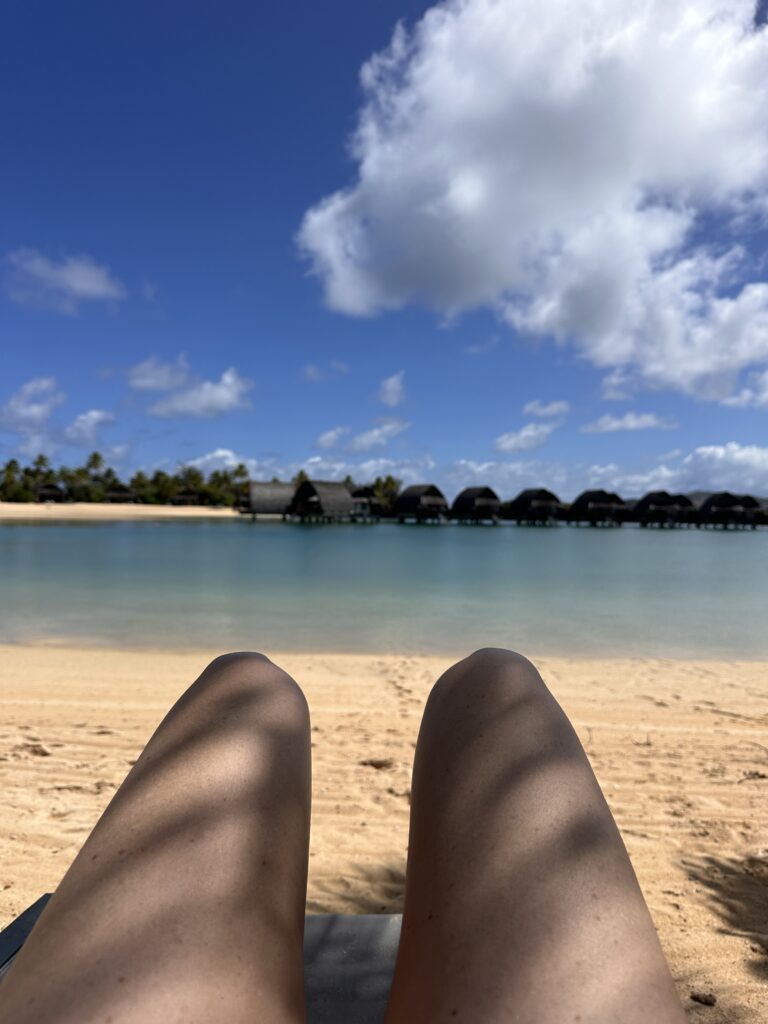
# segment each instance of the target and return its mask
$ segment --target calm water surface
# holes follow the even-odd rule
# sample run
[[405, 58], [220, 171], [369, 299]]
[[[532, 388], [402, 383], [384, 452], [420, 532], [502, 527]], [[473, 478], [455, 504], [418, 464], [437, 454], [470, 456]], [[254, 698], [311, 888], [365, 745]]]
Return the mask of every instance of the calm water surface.
[[510, 646], [533, 654], [644, 655], [683, 657], [768, 658], [768, 532], [551, 529], [403, 526], [302, 526], [238, 521], [0, 525], [0, 642], [55, 640], [148, 647], [264, 648], [274, 650], [376, 651], [461, 653], [482, 645]]

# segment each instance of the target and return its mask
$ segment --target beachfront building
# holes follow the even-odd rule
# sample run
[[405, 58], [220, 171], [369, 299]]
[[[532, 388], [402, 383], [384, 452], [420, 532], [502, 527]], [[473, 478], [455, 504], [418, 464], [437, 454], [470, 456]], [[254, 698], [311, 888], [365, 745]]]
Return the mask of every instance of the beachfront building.
[[666, 491], [654, 491], [645, 495], [636, 502], [629, 515], [630, 521], [636, 522], [642, 527], [653, 526], [666, 527], [687, 525], [692, 522], [694, 507], [693, 502], [684, 494], [671, 494]]
[[449, 512], [447, 501], [442, 493], [435, 485], [422, 484], [409, 486], [397, 497], [394, 508], [395, 514], [401, 524], [407, 520], [414, 520], [419, 523], [430, 521], [440, 522], [447, 519]]
[[563, 507], [559, 498], [552, 492], [546, 489], [539, 488], [522, 490], [512, 501], [505, 503], [502, 509], [503, 518], [514, 521], [519, 525], [554, 525], [560, 517]]
[[477, 523], [487, 521], [494, 523], [498, 522], [501, 503], [496, 493], [489, 487], [470, 487], [464, 489], [455, 499], [450, 511], [451, 518], [461, 522]]
[[296, 489], [293, 484], [280, 482], [251, 481], [248, 486], [247, 500], [239, 506], [239, 511], [244, 514], [250, 514], [254, 520], [258, 516], [281, 516], [284, 520], [288, 514]]
[[568, 509], [563, 513], [563, 517], [569, 524], [574, 523], [579, 524], [586, 523], [592, 526], [604, 525], [613, 526], [621, 525], [627, 518], [627, 508], [623, 499], [615, 493], [602, 490], [588, 490], [578, 496]]
[[697, 525], [725, 528], [738, 526], [754, 528], [764, 522], [764, 516], [759, 501], [750, 495], [736, 495], [729, 492], [718, 492], [707, 497], [700, 506], [697, 516]]
[[298, 518], [303, 522], [326, 522], [351, 521], [360, 517], [359, 506], [344, 483], [333, 481], [324, 481], [306, 480], [298, 486], [289, 510], [289, 514]]

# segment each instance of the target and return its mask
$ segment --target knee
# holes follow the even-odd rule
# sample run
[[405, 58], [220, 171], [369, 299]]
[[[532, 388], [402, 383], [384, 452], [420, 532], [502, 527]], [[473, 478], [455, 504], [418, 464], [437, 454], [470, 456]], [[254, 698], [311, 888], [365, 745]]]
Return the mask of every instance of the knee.
[[455, 664], [442, 675], [433, 688], [428, 705], [437, 704], [442, 708], [458, 702], [465, 706], [469, 697], [506, 704], [515, 701], [533, 698], [548, 692], [540, 674], [530, 660], [516, 652], [500, 648], [482, 648]]
[[272, 703], [277, 702], [301, 721], [308, 723], [309, 717], [307, 701], [299, 685], [292, 677], [263, 654], [255, 652], [232, 652], [218, 656], [209, 663], [193, 686], [201, 694], [212, 698], [231, 699], [236, 701], [254, 699]]

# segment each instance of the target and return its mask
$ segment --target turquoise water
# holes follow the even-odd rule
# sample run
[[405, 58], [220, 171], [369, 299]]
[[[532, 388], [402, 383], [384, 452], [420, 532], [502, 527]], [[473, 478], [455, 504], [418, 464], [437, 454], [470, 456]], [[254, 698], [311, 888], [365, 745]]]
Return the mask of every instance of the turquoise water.
[[143, 647], [459, 653], [484, 645], [510, 646], [531, 654], [633, 655], [768, 658], [768, 532], [668, 531], [621, 529], [424, 526], [307, 526], [240, 520], [0, 525], [0, 642], [70, 641]]

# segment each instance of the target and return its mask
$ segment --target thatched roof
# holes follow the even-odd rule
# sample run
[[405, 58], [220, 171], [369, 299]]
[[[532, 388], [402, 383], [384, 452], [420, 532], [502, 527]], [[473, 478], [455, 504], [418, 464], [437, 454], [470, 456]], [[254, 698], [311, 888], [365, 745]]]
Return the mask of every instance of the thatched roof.
[[636, 515], [643, 515], [654, 509], [662, 508], [667, 509], [691, 509], [694, 505], [687, 496], [682, 494], [671, 494], [666, 491], [654, 491], [646, 494], [634, 504], [633, 511]]
[[497, 515], [501, 504], [497, 495], [490, 487], [477, 486], [466, 488], [455, 498], [451, 510], [451, 515], [456, 518], [466, 517], [479, 518], [492, 518]]
[[291, 512], [301, 517], [314, 516], [338, 518], [353, 515], [358, 507], [349, 490], [344, 483], [333, 481], [323, 481], [307, 480], [298, 486], [291, 507]]
[[579, 495], [571, 505], [568, 514], [568, 519], [575, 519], [581, 516], [589, 517], [598, 516], [602, 514], [608, 515], [625, 509], [625, 504], [622, 498], [616, 493], [603, 490], [588, 490]]
[[255, 514], [269, 514], [282, 515], [288, 512], [296, 490], [292, 483], [252, 481], [249, 484], [249, 504], [245, 510]]
[[409, 486], [397, 497], [394, 510], [396, 515], [406, 516], [411, 515], [426, 515], [439, 516], [448, 512], [448, 507], [445, 497], [435, 485], [423, 484]]
[[760, 503], [753, 497], [749, 495], [736, 495], [730, 492], [718, 492], [709, 496], [701, 505], [699, 510], [703, 515], [720, 510], [752, 510], [760, 508]]
[[63, 488], [56, 484], [39, 485], [35, 490], [35, 494], [37, 502], [62, 502], [66, 500], [67, 495]]
[[539, 507], [556, 507], [561, 505], [560, 499], [551, 491], [541, 488], [524, 489], [511, 501], [506, 506], [505, 512], [511, 516], [526, 513]]

